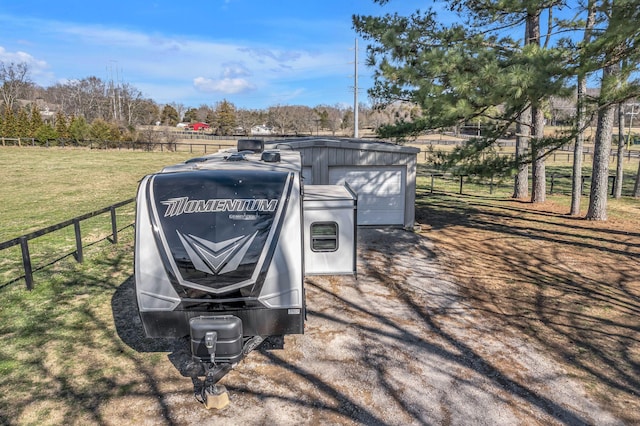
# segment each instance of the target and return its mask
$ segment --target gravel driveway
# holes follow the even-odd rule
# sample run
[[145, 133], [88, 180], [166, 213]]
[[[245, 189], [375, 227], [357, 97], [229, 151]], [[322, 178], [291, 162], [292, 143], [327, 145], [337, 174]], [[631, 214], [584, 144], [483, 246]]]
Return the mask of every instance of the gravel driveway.
[[[286, 336], [284, 350], [258, 348], [219, 382], [229, 389], [231, 404], [221, 411], [207, 410], [196, 402], [193, 393], [198, 384], [189, 379], [187, 369], [189, 355], [185, 342], [159, 342], [171, 351], [155, 365], [164, 372], [157, 375], [153, 402], [129, 400], [127, 407], [109, 407], [104, 416], [115, 424], [230, 424], [237, 425], [272, 424], [384, 424], [397, 425], [420, 424], [473, 424], [477, 425], [516, 424], [620, 424], [612, 416], [588, 398], [580, 383], [573, 380], [547, 356], [521, 337], [488, 321], [459, 295], [455, 283], [441, 273], [437, 258], [432, 251], [428, 236], [395, 229], [359, 229], [358, 277], [309, 277], [306, 281], [308, 316], [305, 335]], [[137, 316], [114, 314], [119, 335], [127, 344], [144, 352], [159, 351], [134, 340], [141, 334]], [[132, 287], [122, 294], [134, 298]]]

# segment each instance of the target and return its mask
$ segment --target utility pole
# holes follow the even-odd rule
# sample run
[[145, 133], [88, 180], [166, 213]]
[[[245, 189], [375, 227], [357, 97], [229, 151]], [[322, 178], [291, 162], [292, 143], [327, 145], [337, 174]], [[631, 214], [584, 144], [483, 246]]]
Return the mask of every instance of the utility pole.
[[354, 67], [354, 138], [359, 138], [358, 129], [358, 40], [356, 37], [355, 42]]

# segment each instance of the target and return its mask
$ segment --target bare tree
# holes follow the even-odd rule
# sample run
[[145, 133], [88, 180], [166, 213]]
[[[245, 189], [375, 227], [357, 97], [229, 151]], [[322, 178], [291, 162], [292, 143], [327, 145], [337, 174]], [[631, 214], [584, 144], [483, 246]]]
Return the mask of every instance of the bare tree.
[[260, 124], [264, 124], [266, 120], [266, 116], [265, 112], [260, 110], [244, 109], [238, 109], [236, 115], [237, 125], [242, 128], [243, 135], [247, 135], [251, 134], [251, 129], [255, 126]]
[[170, 103], [170, 105], [177, 111], [179, 120], [181, 122], [183, 121], [184, 115], [187, 109], [185, 105], [181, 103], [175, 102]]
[[0, 60], [0, 90], [3, 103], [8, 107], [13, 110], [17, 99], [23, 97], [24, 92], [31, 84], [29, 77], [29, 68], [28, 64], [23, 62], [19, 63], [9, 62], [11, 63], [6, 64]]
[[277, 104], [279, 105], [272, 106], [268, 108], [268, 117], [269, 123], [273, 128], [277, 129], [280, 134], [285, 134], [289, 130], [290, 126], [290, 117], [286, 108], [286, 106], [281, 105]]
[[313, 109], [307, 106], [299, 106], [292, 106], [286, 107], [287, 112], [290, 117], [291, 128], [295, 133], [296, 135], [301, 134], [312, 134], [315, 122], [317, 116]]
[[139, 116], [142, 111], [143, 103], [143, 97], [142, 92], [128, 83], [125, 83], [120, 86], [120, 102], [122, 106], [122, 119], [127, 125], [131, 126], [139, 123]]
[[315, 108], [316, 112], [320, 117], [317, 119], [319, 120], [317, 126], [326, 129], [330, 130], [333, 136], [335, 136], [337, 131], [339, 130], [343, 120], [344, 111], [344, 107], [340, 105], [320, 105]]

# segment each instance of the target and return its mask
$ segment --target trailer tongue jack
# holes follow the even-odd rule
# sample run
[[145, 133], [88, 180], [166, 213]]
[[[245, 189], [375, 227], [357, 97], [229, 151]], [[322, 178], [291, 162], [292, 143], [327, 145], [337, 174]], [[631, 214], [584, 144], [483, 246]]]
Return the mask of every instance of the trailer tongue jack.
[[224, 385], [218, 385], [217, 381], [221, 379], [224, 375], [230, 371], [232, 367], [230, 364], [225, 364], [218, 366], [213, 363], [204, 363], [204, 367], [206, 376], [204, 384], [201, 390], [200, 395], [195, 397], [208, 409], [221, 409], [225, 407], [229, 404], [229, 398], [227, 390]]

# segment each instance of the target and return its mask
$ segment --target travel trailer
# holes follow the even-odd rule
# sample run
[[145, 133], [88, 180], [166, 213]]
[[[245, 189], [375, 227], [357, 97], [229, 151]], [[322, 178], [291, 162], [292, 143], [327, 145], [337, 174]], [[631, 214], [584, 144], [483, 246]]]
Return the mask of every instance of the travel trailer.
[[138, 188], [136, 213], [135, 284], [138, 308], [146, 336], [151, 337], [174, 338], [190, 337], [191, 354], [195, 361], [202, 364], [206, 379], [201, 399], [207, 408], [221, 408], [229, 402], [226, 390], [217, 383], [227, 372], [267, 338], [304, 333], [305, 311], [304, 274], [356, 274], [356, 196], [348, 186], [304, 186], [300, 153], [286, 148], [286, 143], [265, 147], [262, 141], [240, 140], [237, 148], [189, 160], [143, 178]]

